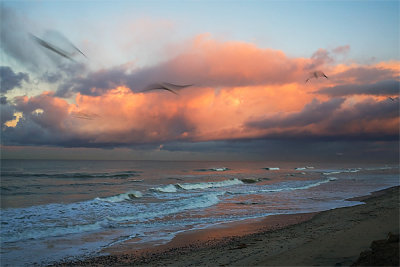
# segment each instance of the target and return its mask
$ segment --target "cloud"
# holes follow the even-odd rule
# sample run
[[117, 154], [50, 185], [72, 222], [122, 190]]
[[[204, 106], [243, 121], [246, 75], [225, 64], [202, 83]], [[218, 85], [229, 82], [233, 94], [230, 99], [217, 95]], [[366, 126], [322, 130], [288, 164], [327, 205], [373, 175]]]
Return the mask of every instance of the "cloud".
[[51, 30], [44, 31], [41, 26], [32, 21], [17, 10], [2, 5], [0, 6], [1, 20], [0, 28], [1, 34], [0, 51], [5, 58], [29, 71], [29, 76], [36, 80], [35, 77], [42, 81], [49, 83], [59, 82], [66, 77], [69, 79], [78, 75], [83, 75], [88, 67], [86, 65], [87, 61], [79, 62], [80, 58], [75, 62], [62, 57], [37, 43], [30, 34], [41, 36], [43, 35], [59, 47], [69, 52], [76, 52], [74, 45], [69, 42], [68, 39], [61, 34]]
[[55, 83], [59, 81], [63, 78], [63, 75], [61, 73], [57, 72], [52, 72], [46, 71], [41, 77], [42, 80], [48, 83]]
[[15, 110], [13, 106], [6, 104], [1, 104], [0, 107], [0, 113], [1, 121], [0, 119], [1, 125], [2, 129], [3, 128], [3, 124], [8, 121], [14, 119], [14, 112]]
[[398, 124], [400, 120], [398, 104], [391, 101], [376, 101], [370, 98], [356, 103], [346, 102], [344, 98], [334, 98], [324, 102], [314, 100], [303, 108], [300, 112], [257, 120], [251, 120], [246, 123], [247, 127], [265, 130], [264, 134], [264, 138], [281, 138], [306, 139], [345, 140], [349, 139], [360, 140], [398, 140], [399, 136]]
[[0, 105], [8, 104], [7, 103], [7, 97], [3, 96], [0, 96]]
[[320, 89], [315, 93], [323, 94], [335, 97], [341, 96], [358, 95], [373, 95], [390, 96], [399, 94], [400, 86], [400, 81], [396, 80], [385, 80], [381, 81], [371, 84], [354, 84], [338, 85], [330, 87]]
[[389, 66], [381, 66], [378, 65], [374, 66], [351, 66], [342, 71], [330, 76], [336, 83], [358, 83], [363, 84], [372, 83], [384, 80], [391, 80], [399, 78], [398, 70]]
[[[182, 52], [152, 66], [140, 67], [129, 63], [89, 72], [85, 64], [60, 64], [56, 69], [46, 70], [37, 77], [58, 87], [57, 92], [45, 92], [32, 97], [17, 97], [9, 107], [14, 112], [22, 112], [23, 116], [15, 127], [3, 127], [2, 144], [37, 145], [51, 145], [65, 147], [132, 147], [149, 146], [154, 149], [163, 144], [163, 149], [173, 149], [172, 144], [192, 144], [208, 142], [243, 142], [253, 140], [334, 140], [354, 139], [379, 140], [393, 140], [398, 137], [397, 127], [399, 118], [395, 103], [365, 97], [349, 96], [366, 92], [370, 94], [376, 93], [373, 86], [383, 86], [385, 92], [392, 92], [396, 82], [396, 67], [382, 63], [370, 66], [356, 65], [335, 65], [335, 54], [346, 53], [346, 46], [331, 50], [320, 49], [310, 58], [293, 58], [278, 50], [260, 48], [252, 44], [239, 42], [223, 42], [201, 35], [193, 39]], [[195, 84], [190, 87], [180, 91], [178, 96], [163, 91], [139, 92], [153, 82], [169, 82], [177, 84]], [[311, 83], [303, 83], [312, 65], [324, 67], [329, 78]], [[89, 120], [79, 118], [73, 114], [94, 114], [99, 115]], [[363, 81], [366, 75], [370, 82]], [[326, 86], [321, 89], [317, 88], [322, 84]], [[63, 97], [70, 97], [67, 102]], [[39, 109], [44, 112], [34, 112]]]
[[184, 52], [166, 61], [153, 66], [130, 70], [123, 65], [97, 71], [89, 74], [85, 77], [73, 78], [60, 86], [58, 95], [63, 95], [70, 91], [77, 92], [88, 95], [99, 95], [117, 86], [125, 86], [136, 92], [145, 88], [148, 84], [156, 82], [170, 82], [176, 84], [194, 84], [201, 87], [244, 86], [258, 85], [281, 84], [296, 82], [305, 78], [304, 67], [310, 60], [299, 58], [289, 58], [282, 51], [267, 49], [261, 49], [249, 43], [233, 42], [220, 42], [201, 35], [193, 40]]
[[339, 46], [333, 49], [332, 50], [333, 53], [338, 54], [346, 54], [350, 51], [350, 47], [349, 45], [345, 45], [343, 46]]
[[310, 64], [308, 64], [306, 68], [309, 70], [313, 70], [317, 68], [319, 68], [323, 66], [334, 62], [334, 59], [331, 57], [329, 52], [325, 49], [322, 49], [322, 48], [313, 53], [312, 57], [311, 55], [311, 60]]
[[[282, 85], [266, 87], [243, 87], [222, 89], [218, 91], [208, 88], [196, 89], [184, 91], [178, 96], [166, 92], [134, 93], [126, 87], [118, 87], [99, 96], [90, 96], [78, 94], [73, 105], [49, 92], [33, 97], [17, 97], [14, 101], [13, 111], [23, 112], [23, 117], [15, 127], [6, 127], [3, 131], [3, 144], [36, 145], [50, 145], [66, 147], [125, 147], [149, 145], [156, 147], [163, 143], [163, 149], [173, 148], [169, 145], [175, 142], [192, 143], [217, 142], [224, 141], [230, 142], [257, 139], [286, 140], [312, 140], [396, 140], [398, 133], [399, 114], [397, 104], [392, 101], [378, 101], [371, 98], [361, 99], [334, 98], [324, 101], [312, 99], [312, 95], [300, 90], [294, 91], [295, 86]], [[78, 112], [97, 114], [92, 120], [84, 120], [72, 116]], [[260, 118], [259, 114], [268, 114]], [[34, 112], [39, 109], [44, 112]]]
[[5, 54], [11, 57], [22, 64], [33, 72], [35, 72], [44, 65], [49, 66], [50, 63], [48, 58], [44, 55], [40, 49], [32, 40], [29, 36], [27, 32], [35, 31], [36, 27], [35, 23], [34, 23], [14, 10], [2, 5], [0, 8], [2, 17], [0, 27], [2, 35], [1, 48]]
[[300, 140], [296, 139], [264, 139], [248, 139], [224, 141], [214, 141], [193, 143], [183, 142], [172, 142], [164, 146], [163, 150], [174, 152], [185, 152], [210, 153], [207, 158], [211, 160], [220, 160], [221, 157], [236, 160], [253, 160], [286, 161], [297, 161], [301, 159], [315, 162], [327, 161], [332, 162], [338, 161], [347, 162], [351, 162], [359, 160], [373, 160], [374, 163], [379, 162], [398, 162], [399, 156], [399, 147], [390, 142], [373, 142], [362, 140], [355, 141], [353, 140], [330, 140], [329, 142], [319, 139], [304, 139]]
[[346, 45], [344, 46], [339, 46], [331, 50], [323, 49], [321, 48], [314, 52], [311, 57], [311, 61], [306, 67], [307, 70], [314, 70], [318, 68], [325, 68], [330, 65], [336, 62], [337, 58], [337, 56], [342, 55], [346, 55], [350, 49], [350, 45]]
[[28, 82], [29, 82], [29, 75], [26, 73], [18, 72], [20, 73], [15, 73], [10, 67], [6, 66], [0, 66], [0, 83], [1, 93], [4, 94], [13, 89], [17, 87], [21, 87], [23, 81]]
[[327, 119], [328, 116], [342, 105], [345, 99], [341, 98], [335, 98], [325, 102], [320, 103], [317, 99], [313, 99], [313, 101], [305, 106], [302, 111], [293, 114], [287, 115], [280, 115], [265, 119], [258, 120], [249, 122], [247, 126], [258, 128], [286, 127], [297, 126], [306, 126], [312, 124], [318, 123]]

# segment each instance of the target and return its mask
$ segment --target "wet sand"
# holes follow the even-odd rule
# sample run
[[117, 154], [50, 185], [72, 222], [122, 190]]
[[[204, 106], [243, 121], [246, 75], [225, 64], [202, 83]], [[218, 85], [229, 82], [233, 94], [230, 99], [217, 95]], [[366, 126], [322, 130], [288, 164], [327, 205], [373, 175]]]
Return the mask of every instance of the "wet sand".
[[[129, 265], [142, 266], [305, 266], [348, 266], [354, 263], [359, 257], [361, 252], [368, 251], [372, 241], [386, 239], [389, 233], [399, 234], [399, 187], [394, 187], [352, 200], [362, 201], [366, 204], [309, 214], [286, 215], [270, 216], [262, 220], [243, 221], [238, 223], [220, 225], [214, 228], [188, 232], [178, 235], [168, 244], [140, 250], [130, 248], [128, 243], [123, 247], [115, 248], [106, 252], [112, 255], [104, 256], [62, 264], [69, 266], [125, 266]], [[398, 258], [398, 252], [393, 256]]]

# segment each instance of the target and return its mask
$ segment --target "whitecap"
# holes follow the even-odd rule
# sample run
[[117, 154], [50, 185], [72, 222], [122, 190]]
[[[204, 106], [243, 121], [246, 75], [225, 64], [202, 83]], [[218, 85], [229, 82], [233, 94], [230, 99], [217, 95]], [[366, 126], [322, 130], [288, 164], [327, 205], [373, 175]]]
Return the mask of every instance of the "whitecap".
[[230, 186], [235, 185], [243, 184], [244, 183], [240, 180], [235, 178], [235, 179], [226, 180], [222, 181], [214, 182], [192, 183], [177, 184], [177, 188], [178, 187], [185, 190], [191, 190], [202, 189], [213, 188]]
[[290, 191], [299, 190], [303, 190], [315, 187], [329, 182], [337, 180], [337, 178], [333, 177], [329, 177], [329, 178], [324, 180], [311, 183], [307, 185], [290, 187], [277, 188], [273, 189], [267, 189], [261, 190], [259, 191], [266, 192], [275, 192]]
[[224, 167], [219, 167], [217, 168], [211, 168], [212, 171], [225, 171], [230, 170], [228, 168]]
[[177, 187], [175, 185], [171, 184], [168, 185], [154, 188], [149, 189], [152, 191], [160, 192], [165, 193], [173, 193], [177, 192]]
[[112, 202], [114, 203], [123, 201], [130, 200], [137, 198], [141, 198], [143, 196], [141, 192], [132, 190], [122, 194], [117, 195], [104, 198], [96, 198], [96, 200], [101, 201]]

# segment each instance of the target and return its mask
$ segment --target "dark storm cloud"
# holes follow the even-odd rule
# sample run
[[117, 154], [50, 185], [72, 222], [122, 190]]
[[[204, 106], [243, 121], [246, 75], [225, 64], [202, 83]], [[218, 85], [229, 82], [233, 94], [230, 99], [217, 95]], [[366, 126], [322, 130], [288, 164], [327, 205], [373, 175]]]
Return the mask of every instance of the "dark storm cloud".
[[335, 97], [341, 96], [354, 95], [399, 95], [400, 87], [400, 81], [396, 80], [387, 80], [383, 81], [380, 81], [376, 83], [370, 84], [353, 84], [339, 85], [331, 87], [323, 88], [317, 91], [316, 93], [324, 94]]
[[29, 82], [29, 75], [26, 73], [18, 72], [20, 73], [15, 73], [10, 67], [6, 66], [0, 66], [0, 86], [1, 90], [0, 92], [4, 94], [13, 89], [18, 87], [22, 87], [22, 81]]
[[[328, 122], [326, 125], [326, 130], [334, 130], [339, 128], [344, 129], [348, 129], [355, 128], [359, 126], [363, 123], [367, 123], [370, 121], [379, 121], [384, 125], [385, 120], [395, 119], [400, 117], [398, 103], [389, 100], [379, 101], [375, 101], [371, 99], [366, 100], [358, 103], [351, 107], [346, 108], [339, 110], [328, 117]], [[390, 129], [389, 134], [399, 135], [399, 131], [398, 127]], [[376, 133], [380, 133], [384, 134], [384, 129], [375, 129], [372, 134]]]
[[[96, 96], [101, 95], [111, 88], [122, 85], [127, 84], [127, 80], [129, 79], [129, 75], [125, 73], [125, 69], [118, 67], [114, 67], [109, 69], [90, 73], [85, 77], [74, 77], [67, 80], [59, 86], [55, 96], [65, 96], [71, 93], [75, 92], [79, 92], [85, 95], [92, 95]], [[67, 68], [66, 71], [70, 71]]]
[[0, 109], [1, 125], [3, 128], [3, 124], [8, 121], [14, 119], [15, 119], [14, 113], [15, 109], [12, 105], [6, 104], [2, 104], [1, 106], [0, 104]]
[[46, 71], [41, 77], [42, 80], [49, 83], [55, 83], [59, 81], [63, 78], [63, 75], [60, 73], [54, 72], [50, 72]]
[[310, 103], [305, 106], [301, 112], [286, 116], [281, 116], [265, 119], [247, 122], [249, 127], [262, 128], [281, 127], [304, 126], [315, 123], [318, 123], [325, 120], [335, 111], [340, 108], [340, 107], [345, 100], [344, 98], [335, 98], [322, 103], [315, 99]]
[[375, 67], [354, 67], [356, 68], [351, 68], [347, 70], [337, 74], [330, 77], [334, 81], [338, 82], [345, 81], [350, 78], [353, 82], [363, 84], [373, 83], [379, 81], [399, 79], [399, 74], [395, 70]]
[[[6, 121], [14, 119], [13, 112], [23, 112], [23, 118], [20, 119], [16, 127], [2, 127], [2, 134], [1, 143], [4, 145], [39, 145], [62, 146], [65, 144], [74, 143], [78, 146], [85, 143], [91, 143], [90, 139], [74, 135], [67, 131], [68, 124], [65, 124], [65, 119], [68, 115], [64, 109], [60, 108], [52, 101], [51, 96], [43, 95], [33, 101], [26, 102], [23, 97], [16, 97], [14, 100], [15, 105], [1, 105], [2, 125]], [[34, 113], [35, 109], [42, 109], [44, 113]]]
[[[7, 115], [2, 122], [13, 119], [13, 112], [22, 112], [24, 117], [18, 121], [17, 127], [4, 127], [2, 134], [2, 143], [9, 145], [48, 145], [64, 147], [92, 147], [105, 148], [137, 146], [141, 144], [157, 144], [177, 140], [185, 140], [184, 133], [195, 131], [195, 126], [184, 114], [178, 113], [172, 115], [162, 112], [147, 117], [140, 123], [140, 127], [113, 127], [113, 122], [109, 120], [108, 124], [109, 130], [105, 131], [98, 131], [94, 130], [90, 131], [80, 131], [78, 127], [84, 127], [88, 122], [78, 119], [69, 113], [69, 107], [67, 102], [59, 98], [55, 98], [52, 93], [43, 93], [41, 95], [29, 98], [25, 97], [14, 97], [13, 106], [2, 107]], [[98, 127], [100, 123], [104, 123], [104, 118], [100, 117], [92, 120], [92, 126]], [[150, 106], [149, 111], [155, 111]], [[143, 114], [149, 114], [142, 110]], [[132, 117], [134, 121], [136, 117]]]
[[[284, 116], [249, 121], [246, 125], [248, 127], [270, 130], [263, 138], [284, 139], [299, 139], [330, 140], [398, 140], [399, 136], [399, 131], [397, 123], [392, 121], [399, 118], [399, 111], [398, 104], [393, 101], [387, 100], [377, 102], [371, 99], [360, 102], [352, 106], [343, 106], [344, 98], [334, 98], [330, 100], [322, 103], [314, 99], [311, 103], [305, 106], [303, 110], [297, 113]], [[311, 128], [306, 126], [312, 126]]]
[[7, 102], [7, 97], [4, 96], [0, 96], [0, 104], [2, 105], [7, 104], [8, 100]]

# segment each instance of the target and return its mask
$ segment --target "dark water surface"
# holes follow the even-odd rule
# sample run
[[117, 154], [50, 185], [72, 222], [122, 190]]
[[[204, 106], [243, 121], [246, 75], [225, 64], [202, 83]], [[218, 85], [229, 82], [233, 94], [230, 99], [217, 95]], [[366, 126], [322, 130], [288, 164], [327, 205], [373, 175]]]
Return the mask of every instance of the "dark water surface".
[[[276, 214], [288, 214], [319, 211], [361, 203], [345, 200], [399, 184], [399, 165], [326, 164], [267, 162], [195, 162], [161, 161], [57, 161], [35, 160], [1, 160], [1, 266], [30, 265], [34, 263], [44, 264], [70, 258], [101, 255], [102, 250], [129, 240], [131, 244], [153, 243], [158, 244], [169, 242], [177, 233], [187, 230], [204, 228], [220, 223], [260, 217]], [[266, 170], [271, 167], [280, 169]]]

